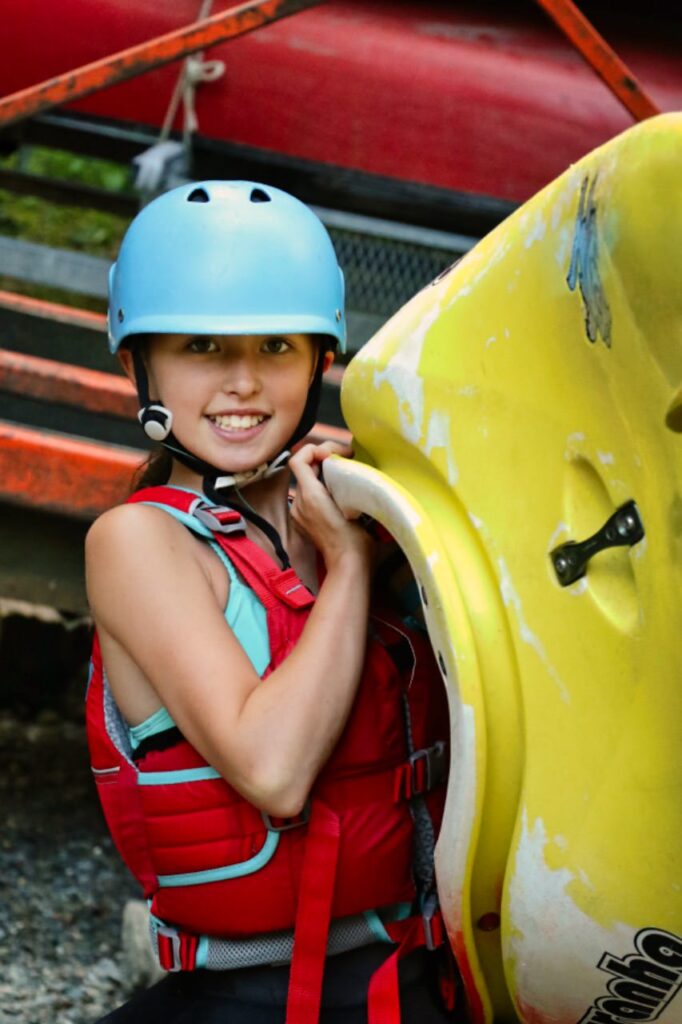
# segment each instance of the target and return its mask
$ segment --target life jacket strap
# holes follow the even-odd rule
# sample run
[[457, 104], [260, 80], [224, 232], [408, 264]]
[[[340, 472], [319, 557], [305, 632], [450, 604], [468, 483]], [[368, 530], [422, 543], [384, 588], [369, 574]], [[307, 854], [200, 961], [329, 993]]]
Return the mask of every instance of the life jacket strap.
[[192, 513], [196, 519], [209, 529], [214, 534], [228, 535], [245, 533], [246, 527], [244, 517], [234, 509], [222, 506], [213, 506], [198, 500], [192, 508]]
[[265, 826], [269, 832], [282, 832], [301, 827], [308, 824], [310, 819], [310, 800], [307, 800], [300, 814], [293, 817], [277, 817], [270, 815], [265, 811], [261, 811], [261, 817]]
[[301, 876], [287, 1002], [286, 1024], [318, 1024], [326, 952], [335, 884], [341, 833], [339, 816], [319, 799], [313, 800]]
[[398, 944], [397, 948], [375, 972], [371, 978], [368, 999], [368, 1024], [400, 1024], [401, 1018], [398, 964], [401, 959], [418, 948], [425, 947], [430, 950], [438, 949], [445, 941], [445, 928], [435, 895], [426, 901], [423, 913], [409, 918], [403, 921], [390, 923], [385, 926], [390, 937]]
[[395, 779], [394, 798], [396, 802], [401, 799], [409, 800], [413, 798], [427, 793], [446, 780], [448, 772], [448, 744], [444, 741], [439, 741], [429, 747], [421, 749], [413, 752], [405, 763], [396, 769]]
[[160, 924], [155, 929], [158, 960], [162, 969], [171, 972], [194, 970], [196, 966], [196, 958], [199, 938], [189, 933], [180, 932], [174, 928]]

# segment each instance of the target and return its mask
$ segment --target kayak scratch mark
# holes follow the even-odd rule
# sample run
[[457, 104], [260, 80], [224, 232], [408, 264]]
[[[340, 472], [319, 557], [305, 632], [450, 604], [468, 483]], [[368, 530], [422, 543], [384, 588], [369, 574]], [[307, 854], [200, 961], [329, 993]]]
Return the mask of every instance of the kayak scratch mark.
[[599, 250], [597, 226], [597, 208], [594, 195], [597, 178], [596, 174], [590, 184], [589, 177], [585, 177], [582, 183], [570, 266], [566, 281], [572, 292], [578, 285], [583, 300], [586, 332], [588, 339], [594, 343], [600, 334], [606, 347], [611, 347], [611, 329], [612, 321], [610, 308], [601, 282], [599, 264]]
[[406, 440], [417, 445], [421, 440], [423, 430], [424, 408], [424, 382], [419, 373], [419, 368], [424, 342], [429, 330], [440, 314], [440, 307], [436, 305], [425, 313], [410, 333], [402, 340], [399, 348], [391, 356], [383, 370], [375, 369], [373, 377], [374, 388], [378, 390], [383, 382], [387, 382], [394, 392], [397, 399], [401, 433]]
[[549, 540], [548, 550], [551, 551], [556, 547], [558, 542], [564, 535], [568, 535], [570, 531], [567, 523], [563, 521], [560, 521], [551, 536]]
[[444, 448], [446, 456], [448, 481], [453, 487], [458, 482], [459, 472], [454, 460], [451, 439], [451, 425], [449, 415], [442, 410], [434, 410], [429, 420], [426, 439], [423, 449], [426, 455], [430, 456], [433, 449]]
[[538, 212], [535, 223], [524, 241], [524, 246], [527, 250], [536, 242], [541, 240], [545, 237], [546, 231], [546, 223], [540, 214]]
[[551, 662], [541, 641], [525, 622], [521, 600], [514, 587], [509, 570], [503, 558], [498, 558], [497, 562], [500, 575], [500, 589], [503, 602], [507, 608], [511, 607], [515, 612], [522, 641], [530, 646], [538, 655], [550, 677], [557, 686], [564, 702], [570, 702], [570, 696], [567, 688], [556, 669]]

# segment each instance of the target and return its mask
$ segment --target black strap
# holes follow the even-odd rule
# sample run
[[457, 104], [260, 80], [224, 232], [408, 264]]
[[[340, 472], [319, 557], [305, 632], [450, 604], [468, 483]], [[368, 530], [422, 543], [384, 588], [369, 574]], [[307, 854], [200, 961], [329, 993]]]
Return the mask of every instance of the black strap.
[[281, 564], [283, 570], [290, 568], [291, 563], [278, 532], [269, 522], [244, 503], [240, 503], [232, 498], [226, 498], [215, 486], [215, 477], [205, 477], [202, 483], [204, 494], [217, 505], [223, 505], [238, 511], [243, 517], [255, 525], [270, 541]]
[[184, 741], [184, 737], [177, 726], [172, 726], [149, 736], [142, 740], [133, 753], [133, 759], [136, 763], [142, 760], [148, 753], [156, 751], [163, 751], [175, 746]]

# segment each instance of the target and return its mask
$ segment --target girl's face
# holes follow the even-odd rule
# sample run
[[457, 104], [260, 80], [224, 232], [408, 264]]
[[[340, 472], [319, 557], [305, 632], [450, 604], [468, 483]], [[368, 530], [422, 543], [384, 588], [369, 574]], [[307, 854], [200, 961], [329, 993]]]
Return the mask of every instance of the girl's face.
[[[301, 418], [316, 365], [318, 345], [308, 334], [208, 336], [202, 335], [157, 335], [150, 339], [145, 351], [151, 399], [162, 401], [173, 413], [173, 433], [189, 451], [217, 468], [236, 473], [255, 468], [278, 454], [292, 435]], [[331, 364], [334, 355], [327, 353], [324, 370]]]

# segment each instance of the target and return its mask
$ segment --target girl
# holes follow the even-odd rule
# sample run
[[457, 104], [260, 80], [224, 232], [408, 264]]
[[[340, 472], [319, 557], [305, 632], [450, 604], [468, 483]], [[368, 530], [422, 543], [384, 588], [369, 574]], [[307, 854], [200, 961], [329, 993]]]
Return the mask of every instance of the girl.
[[[108, 1022], [139, 1021], [269, 1022], [390, 1022], [446, 1020], [434, 979], [434, 952], [443, 940], [434, 892], [431, 848], [442, 810], [446, 757], [442, 686], [424, 639], [392, 615], [369, 615], [374, 540], [357, 522], [347, 522], [323, 485], [320, 466], [339, 445], [306, 445], [289, 457], [315, 420], [322, 376], [345, 341], [343, 278], [324, 227], [306, 206], [276, 188], [241, 182], [211, 182], [174, 189], [145, 208], [132, 223], [110, 276], [110, 344], [140, 394], [140, 423], [166, 450], [127, 504], [108, 511], [90, 528], [86, 548], [88, 594], [98, 630], [86, 708], [94, 777], [114, 839], [150, 902], [153, 940], [168, 977], [104, 1019]], [[288, 465], [298, 484], [290, 500]]]

